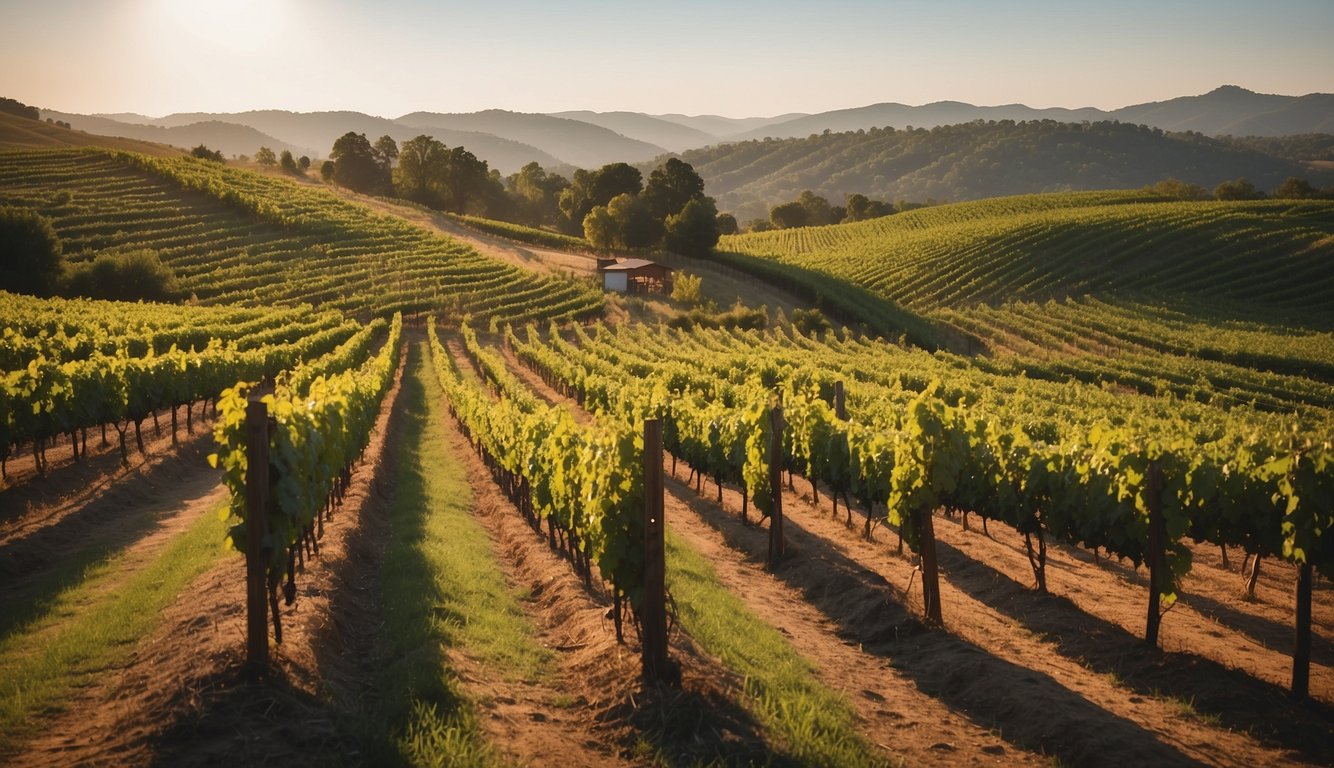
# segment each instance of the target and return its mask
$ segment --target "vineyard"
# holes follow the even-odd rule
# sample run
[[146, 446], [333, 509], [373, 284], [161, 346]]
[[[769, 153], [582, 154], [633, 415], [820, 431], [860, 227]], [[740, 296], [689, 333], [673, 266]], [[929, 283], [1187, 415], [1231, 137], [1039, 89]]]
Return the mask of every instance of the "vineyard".
[[597, 312], [602, 298], [586, 284], [532, 275], [390, 217], [378, 215], [323, 190], [189, 158], [157, 158], [95, 149], [42, 152], [0, 152], [0, 205], [31, 209], [51, 218], [68, 258], [76, 261], [104, 251], [151, 248], [175, 272], [182, 290], [205, 304], [255, 306], [277, 303], [303, 303], [365, 316], [437, 313], [457, 318], [467, 314], [513, 320], [556, 316], [575, 317]]
[[[705, 329], [599, 319], [603, 300], [590, 284], [530, 274], [319, 187], [198, 161], [95, 150], [0, 152], [0, 202], [49, 216], [71, 261], [129, 248], [156, 250], [193, 300], [175, 305], [0, 296], [0, 763], [502, 765], [1331, 764], [1334, 754], [1334, 326], [1334, 206], [1318, 202], [1180, 203], [1124, 192], [1041, 195], [928, 208], [871, 222], [728, 237], [720, 262], [800, 290], [845, 326], [805, 333], [777, 312], [765, 330]], [[651, 666], [649, 646], [662, 642], [669, 665]]]

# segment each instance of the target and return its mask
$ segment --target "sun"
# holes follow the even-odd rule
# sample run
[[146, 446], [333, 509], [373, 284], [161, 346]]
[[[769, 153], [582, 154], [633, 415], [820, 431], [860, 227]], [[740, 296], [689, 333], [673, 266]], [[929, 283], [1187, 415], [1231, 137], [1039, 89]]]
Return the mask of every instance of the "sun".
[[203, 52], [236, 53], [256, 53], [280, 41], [288, 30], [291, 11], [290, 3], [282, 0], [151, 0], [152, 10], [159, 21], [180, 41], [203, 46]]

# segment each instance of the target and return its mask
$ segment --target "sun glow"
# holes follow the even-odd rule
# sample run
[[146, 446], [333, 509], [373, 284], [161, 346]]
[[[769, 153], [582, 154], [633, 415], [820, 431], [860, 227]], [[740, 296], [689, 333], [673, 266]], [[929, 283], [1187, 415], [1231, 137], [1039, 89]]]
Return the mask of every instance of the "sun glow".
[[291, 9], [290, 2], [263, 0], [149, 0], [149, 22], [158, 24], [182, 47], [199, 46], [195, 53], [242, 54], [259, 53], [270, 49], [289, 33]]

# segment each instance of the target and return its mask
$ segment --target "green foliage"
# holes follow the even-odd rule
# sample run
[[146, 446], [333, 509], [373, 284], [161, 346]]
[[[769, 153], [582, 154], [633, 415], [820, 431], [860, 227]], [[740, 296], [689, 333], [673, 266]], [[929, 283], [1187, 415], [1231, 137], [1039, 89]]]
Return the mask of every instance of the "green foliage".
[[159, 253], [148, 248], [99, 254], [94, 260], [71, 266], [64, 281], [64, 293], [71, 296], [118, 301], [172, 301], [179, 297], [179, 287], [172, 269], [162, 262]]
[[703, 300], [702, 291], [702, 277], [683, 272], [677, 272], [673, 277], [673, 286], [671, 294], [672, 299], [684, 305], [689, 306], [697, 305]]
[[1244, 177], [1220, 183], [1214, 188], [1214, 196], [1217, 200], [1228, 201], [1258, 200], [1264, 198], [1264, 193], [1256, 188], [1254, 184]]
[[326, 160], [321, 165], [320, 171], [321, 179], [326, 182], [333, 182], [336, 170], [336, 166], [334, 162], [330, 160]]
[[456, 214], [450, 214], [450, 218], [471, 228], [510, 239], [545, 247], [576, 251], [584, 251], [590, 248], [589, 241], [559, 233], [481, 217]]
[[689, 200], [679, 214], [669, 216], [665, 223], [666, 232], [664, 242], [667, 249], [675, 253], [692, 257], [703, 257], [709, 255], [719, 240], [718, 215], [711, 198], [704, 197]]
[[279, 165], [282, 170], [293, 175], [297, 175], [301, 172], [290, 150], [284, 149], [280, 156]]
[[720, 213], [717, 218], [717, 228], [720, 235], [728, 235], [737, 234], [739, 230], [739, 226], [736, 217], [729, 213]]
[[373, 147], [364, 134], [348, 132], [335, 141], [330, 154], [334, 167], [332, 178], [334, 182], [358, 192], [370, 194], [384, 190], [391, 182]]
[[[740, 141], [687, 151], [680, 156], [700, 174], [719, 206], [745, 220], [766, 216], [774, 204], [795, 199], [804, 188], [834, 201], [851, 192], [886, 201], [959, 201], [1060, 190], [1138, 189], [1169, 176], [1209, 189], [1230, 178], [1245, 176], [1264, 189], [1273, 189], [1289, 176], [1312, 175], [1305, 155], [1329, 152], [1329, 139], [1307, 143], [1311, 150], [1269, 154], [1262, 139], [1253, 144], [1192, 133], [1174, 134], [1151, 128], [1116, 122], [1072, 123], [1003, 121], [983, 121], [925, 129], [878, 128], [852, 132], [819, 134], [801, 138]], [[1311, 179], [1318, 186], [1334, 185], [1334, 171]]]
[[1152, 195], [1177, 200], [1203, 200], [1209, 198], [1209, 193], [1201, 186], [1197, 184], [1190, 184], [1174, 178], [1167, 178], [1145, 188], [1145, 192]]
[[266, 146], [262, 146], [255, 152], [254, 161], [262, 165], [271, 166], [277, 164], [277, 158], [272, 149]]
[[50, 295], [56, 290], [62, 270], [62, 244], [56, 233], [51, 220], [34, 212], [8, 207], [0, 207], [0, 262], [5, 266], [0, 272], [0, 290], [44, 296]]
[[704, 182], [689, 164], [677, 158], [670, 158], [651, 173], [647, 183], [644, 187], [642, 196], [653, 216], [660, 220], [665, 220], [681, 212], [688, 202], [704, 198]]
[[807, 208], [799, 202], [795, 201], [776, 205], [770, 212], [770, 221], [775, 228], [786, 229], [808, 226], [809, 212]]
[[210, 150], [206, 145], [200, 144], [191, 150], [191, 156], [201, 159], [216, 162], [224, 162], [224, 157], [221, 151]]
[[809, 336], [821, 334], [831, 329], [831, 323], [819, 309], [804, 309], [798, 308], [793, 310], [791, 317], [792, 326], [802, 334]]

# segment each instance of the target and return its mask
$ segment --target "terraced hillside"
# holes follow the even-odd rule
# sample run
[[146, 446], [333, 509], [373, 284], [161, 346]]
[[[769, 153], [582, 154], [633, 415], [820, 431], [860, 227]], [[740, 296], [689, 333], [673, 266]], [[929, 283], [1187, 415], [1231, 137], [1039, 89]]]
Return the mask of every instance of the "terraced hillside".
[[391, 217], [380, 216], [318, 188], [186, 158], [163, 159], [113, 151], [83, 150], [0, 152], [0, 205], [33, 209], [52, 219], [69, 261], [87, 260], [104, 251], [152, 249], [176, 272], [182, 289], [206, 304], [272, 305], [304, 302], [363, 315], [436, 312], [448, 317], [491, 316], [509, 320], [543, 317], [574, 317], [596, 312], [601, 307], [601, 296], [586, 284], [536, 276], [479, 254], [474, 250]]
[[[785, 230], [723, 238], [723, 258], [738, 268], [821, 284], [829, 302], [847, 303], [832, 292], [842, 283], [851, 294], [870, 293], [890, 308], [867, 310], [870, 328], [888, 312], [915, 312], [942, 339], [968, 352], [1001, 353], [1003, 369], [1038, 377], [1103, 382], [1152, 394], [1249, 403], [1280, 410], [1306, 405], [1329, 407], [1334, 376], [1334, 204], [1325, 201], [1167, 202], [1132, 193], [1102, 192], [1014, 197], [937, 207], [855, 224]], [[911, 337], [928, 333], [903, 324]]]

